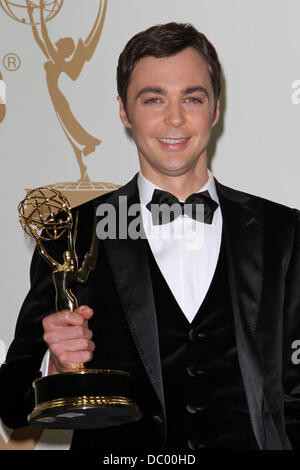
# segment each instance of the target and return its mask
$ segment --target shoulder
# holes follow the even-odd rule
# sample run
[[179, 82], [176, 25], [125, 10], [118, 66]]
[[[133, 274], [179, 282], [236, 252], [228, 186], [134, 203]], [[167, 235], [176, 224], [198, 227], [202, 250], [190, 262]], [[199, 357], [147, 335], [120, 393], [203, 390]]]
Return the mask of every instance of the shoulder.
[[257, 206], [258, 209], [262, 211], [265, 216], [269, 217], [273, 216], [277, 218], [283, 217], [284, 219], [289, 218], [295, 221], [299, 220], [300, 216], [300, 212], [298, 209], [264, 198], [260, 196], [238, 190], [224, 185], [216, 181], [216, 185], [218, 192], [221, 197], [227, 198], [234, 202], [239, 204], [252, 205]]

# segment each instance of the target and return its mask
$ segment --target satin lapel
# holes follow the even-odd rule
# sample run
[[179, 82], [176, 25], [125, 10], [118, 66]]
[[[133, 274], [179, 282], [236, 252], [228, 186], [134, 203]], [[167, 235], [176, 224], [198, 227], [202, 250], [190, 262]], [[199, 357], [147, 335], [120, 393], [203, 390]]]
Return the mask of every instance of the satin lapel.
[[259, 198], [252, 197], [238, 191], [233, 190], [222, 185], [216, 181], [217, 188], [223, 217], [223, 224], [228, 256], [229, 278], [235, 322], [238, 355], [254, 432], [260, 446], [264, 449], [265, 443], [265, 435], [262, 417], [263, 395], [263, 378], [257, 346], [256, 335], [256, 328], [260, 309], [263, 280], [263, 217], [261, 203]]
[[[158, 334], [154, 300], [148, 258], [146, 237], [134, 240], [125, 235], [123, 239], [104, 239], [103, 243], [123, 308], [132, 335], [148, 376], [164, 408], [164, 404]], [[139, 199], [136, 176], [127, 185], [114, 192], [104, 203], [111, 204], [115, 207], [118, 221], [120, 207], [120, 201], [129, 208], [134, 204], [139, 204]], [[127, 227], [133, 219], [128, 217]]]

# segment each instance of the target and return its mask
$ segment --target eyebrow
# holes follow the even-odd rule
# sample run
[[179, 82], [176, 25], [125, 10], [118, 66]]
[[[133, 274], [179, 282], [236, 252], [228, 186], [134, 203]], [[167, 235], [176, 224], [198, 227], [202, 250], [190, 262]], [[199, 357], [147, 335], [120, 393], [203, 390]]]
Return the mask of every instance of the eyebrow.
[[[147, 86], [147, 87], [142, 88], [137, 94], [135, 98], [135, 102], [141, 95], [149, 93], [159, 94], [163, 96], [167, 94], [166, 90], [160, 87]], [[207, 90], [205, 87], [200, 86], [196, 86], [192, 87], [189, 87], [180, 91], [183, 96], [188, 94], [192, 94], [198, 92], [205, 94], [208, 99], [209, 99], [209, 95]]]
[[137, 94], [134, 99], [137, 100], [140, 96], [144, 94], [151, 93], [163, 95], [166, 95], [166, 91], [163, 89], [159, 87], [156, 87], [149, 86], [142, 88]]

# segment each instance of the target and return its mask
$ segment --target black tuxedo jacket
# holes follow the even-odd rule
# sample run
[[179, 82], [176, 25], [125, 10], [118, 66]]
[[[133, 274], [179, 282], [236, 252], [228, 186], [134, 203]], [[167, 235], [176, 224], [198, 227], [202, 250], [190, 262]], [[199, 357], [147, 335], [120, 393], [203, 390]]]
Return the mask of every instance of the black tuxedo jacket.
[[[283, 449], [300, 448], [300, 367], [292, 357], [295, 352], [295, 341], [300, 339], [300, 220], [298, 211], [224, 186], [216, 182], [223, 217], [224, 235], [228, 249], [229, 280], [233, 306], [238, 356], [254, 434], [261, 449]], [[93, 431], [74, 432], [73, 448], [93, 448], [105, 450], [162, 449], [166, 433], [165, 410], [156, 316], [147, 253], [147, 241], [143, 239], [118, 238], [99, 240], [99, 254], [96, 268], [85, 285], [74, 288], [80, 304], [86, 304], [94, 309], [94, 315], [89, 323], [94, 335], [96, 346], [94, 357], [89, 366], [115, 368], [132, 372], [135, 378], [136, 393], [144, 415], [139, 422], [124, 426]], [[15, 337], [9, 349], [6, 361], [0, 369], [0, 406], [1, 418], [8, 427], [26, 426], [26, 418], [33, 408], [32, 381], [38, 376], [41, 362], [47, 347], [43, 340], [42, 318], [54, 311], [54, 290], [49, 266], [35, 251], [31, 267], [31, 288], [22, 307], [16, 326]], [[136, 176], [128, 184], [113, 192], [102, 196], [77, 208], [79, 214], [78, 255], [81, 260], [90, 244], [93, 211], [102, 203], [112, 204], [118, 213], [120, 196], [126, 196], [128, 206], [139, 202]], [[46, 247], [57, 258], [62, 249], [59, 242]]]

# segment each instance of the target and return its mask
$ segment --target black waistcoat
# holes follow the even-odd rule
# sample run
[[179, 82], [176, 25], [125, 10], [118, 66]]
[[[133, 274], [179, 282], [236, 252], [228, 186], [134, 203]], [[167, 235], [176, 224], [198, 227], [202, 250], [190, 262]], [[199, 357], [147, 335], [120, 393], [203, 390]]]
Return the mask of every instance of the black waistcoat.
[[212, 282], [204, 300], [191, 324], [187, 320], [162, 275], [149, 248], [149, 257], [157, 315], [167, 419], [167, 449], [185, 450], [218, 449], [258, 449], [258, 445], [253, 433], [243, 384], [237, 354], [232, 306], [229, 288], [225, 245], [223, 237], [219, 258]]

